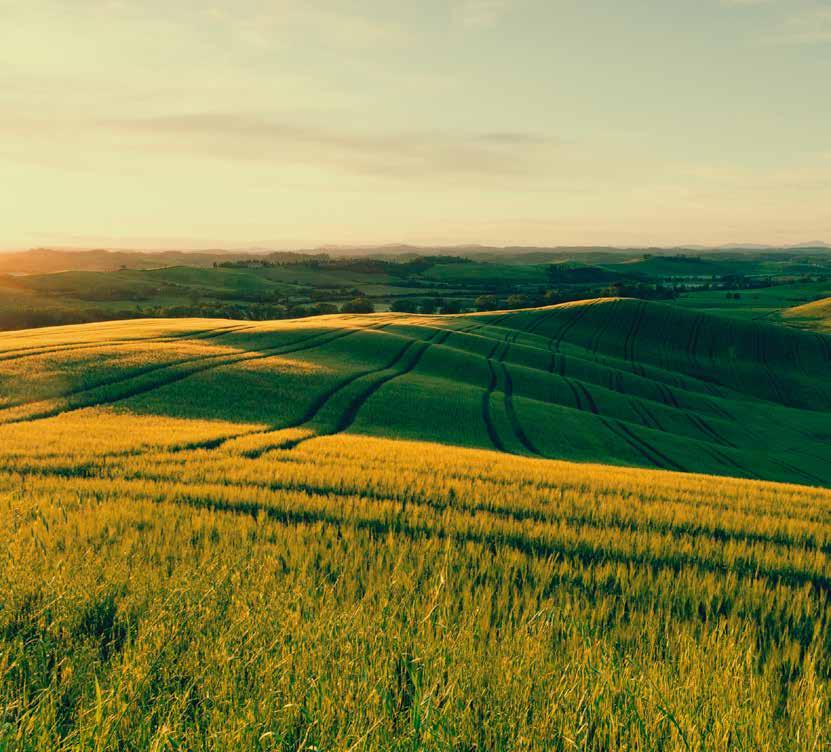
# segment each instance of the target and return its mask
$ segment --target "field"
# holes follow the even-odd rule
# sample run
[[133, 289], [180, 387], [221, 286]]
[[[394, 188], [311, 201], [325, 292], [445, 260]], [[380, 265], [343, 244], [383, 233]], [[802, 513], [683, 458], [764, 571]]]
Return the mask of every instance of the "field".
[[[363, 271], [360, 260], [353, 260], [336, 269], [298, 263], [268, 267], [218, 267], [181, 266], [111, 271], [79, 270], [17, 276], [0, 274], [0, 329], [19, 329], [41, 326], [148, 317], [160, 318], [194, 316], [200, 312], [219, 313], [234, 319], [274, 319], [310, 313], [309, 305], [328, 303], [338, 306], [358, 296], [371, 300], [377, 310], [387, 310], [398, 299], [450, 296], [472, 307], [475, 297], [500, 285], [512, 293], [514, 284], [535, 282], [537, 287], [546, 280], [544, 268], [452, 263], [431, 267], [428, 274], [391, 274], [386, 269], [399, 270], [402, 264], [389, 264]], [[305, 305], [304, 310], [292, 314], [291, 308]], [[469, 266], [473, 268], [470, 274], [458, 270]], [[511, 272], [514, 278], [506, 281], [506, 272]]]
[[[525, 308], [602, 297], [626, 297], [670, 301], [682, 307], [729, 317], [811, 327], [811, 318], [800, 323], [782, 315], [784, 311], [831, 295], [831, 252], [819, 248], [773, 252], [716, 253], [621, 251], [478, 251], [460, 248], [416, 251], [380, 252], [351, 256], [282, 252], [265, 254], [179, 253], [33, 251], [0, 255], [0, 330], [139, 318], [218, 318], [265, 321], [334, 313], [341, 310], [416, 311], [425, 314]], [[347, 305], [358, 298], [368, 304], [356, 309]]]
[[814, 329], [822, 331], [831, 331], [831, 296], [822, 299], [789, 308], [782, 312], [782, 316], [789, 324], [809, 329]]
[[826, 750], [831, 744], [831, 514], [829, 336], [642, 301], [605, 299], [532, 310], [458, 316], [340, 315], [294, 321], [144, 320], [32, 330], [0, 334], [0, 551], [7, 551], [0, 573], [0, 750], [214, 749], [218, 750], [459, 749]]
[[[724, 290], [710, 290], [684, 293], [673, 304], [686, 308], [704, 311], [712, 314], [748, 320], [757, 320], [796, 326], [802, 325], [791, 312], [815, 302], [827, 298], [831, 293], [831, 280], [816, 282], [796, 282], [764, 288], [743, 290], [738, 291], [738, 297], [728, 297]], [[806, 311], [804, 326], [813, 329], [810, 313]]]
[[363, 434], [500, 450], [515, 454], [757, 478], [814, 485], [831, 485], [831, 469], [820, 446], [831, 437], [831, 397], [826, 378], [831, 349], [827, 336], [751, 322], [733, 321], [646, 301], [602, 299], [527, 311], [442, 317], [389, 314], [317, 317], [294, 322], [144, 321], [46, 329], [1, 336], [0, 343], [8, 348], [0, 357], [0, 424], [18, 425], [88, 408], [236, 424], [240, 434], [253, 434], [277, 446], [286, 426], [326, 435], [349, 430]]

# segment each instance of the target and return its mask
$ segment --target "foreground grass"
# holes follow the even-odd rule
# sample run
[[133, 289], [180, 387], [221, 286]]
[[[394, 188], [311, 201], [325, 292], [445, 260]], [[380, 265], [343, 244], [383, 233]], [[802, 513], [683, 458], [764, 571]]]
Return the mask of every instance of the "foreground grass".
[[19, 750], [198, 749], [224, 750], [319, 749], [514, 749], [821, 750], [830, 743], [831, 491], [748, 481], [536, 460], [434, 445], [335, 435], [251, 457], [252, 439], [215, 449], [181, 449], [163, 444], [107, 454], [47, 442], [40, 453], [5, 445], [0, 493], [0, 549], [8, 552], [0, 570], [0, 748]]

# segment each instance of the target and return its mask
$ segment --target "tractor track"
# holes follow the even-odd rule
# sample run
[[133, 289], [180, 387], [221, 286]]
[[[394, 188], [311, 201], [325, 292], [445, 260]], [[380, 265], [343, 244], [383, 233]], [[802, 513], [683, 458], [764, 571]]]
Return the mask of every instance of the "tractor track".
[[754, 346], [760, 360], [768, 376], [769, 381], [775, 393], [777, 401], [781, 404], [790, 407], [799, 407], [788, 397], [787, 392], [783, 387], [770, 365], [768, 354], [765, 342], [758, 332], [754, 338]]
[[650, 412], [644, 405], [640, 404], [636, 398], [630, 398], [629, 403], [633, 411], [638, 417], [643, 425], [648, 428], [652, 428], [659, 431], [666, 432], [665, 430], [653, 413]]
[[318, 397], [301, 418], [288, 424], [272, 427], [273, 432], [305, 426], [316, 418], [320, 412], [338, 394], [361, 379], [382, 374], [393, 369], [412, 352], [412, 354], [404, 368], [382, 376], [369, 384], [347, 407], [336, 423], [333, 430], [318, 432], [310, 436], [288, 441], [283, 441], [244, 453], [247, 458], [256, 458], [273, 449], [292, 449], [310, 439], [344, 432], [353, 424], [361, 408], [371, 396], [387, 383], [414, 370], [427, 350], [434, 345], [439, 345], [447, 339], [452, 331], [436, 329], [426, 340], [412, 339], [404, 345], [386, 365], [354, 374], [338, 383]]
[[558, 353], [560, 352], [560, 346], [566, 334], [572, 330], [576, 325], [586, 314], [591, 306], [591, 304], [585, 304], [581, 306], [576, 306], [577, 310], [560, 328], [552, 337], [550, 341], [549, 349]]
[[[18, 418], [13, 418], [1, 423], [5, 425], [53, 417], [62, 413], [90, 407], [115, 403], [153, 391], [178, 382], [197, 374], [203, 373], [218, 368], [265, 359], [286, 354], [291, 354], [322, 346], [359, 332], [375, 329], [375, 324], [367, 327], [350, 329], [344, 332], [321, 332], [301, 338], [292, 343], [258, 351], [256, 355], [220, 356], [212, 357], [224, 357], [222, 361], [203, 364], [201, 360], [193, 359], [184, 363], [199, 362], [197, 366], [181, 373], [176, 373], [165, 379], [141, 386], [126, 389], [114, 396], [103, 398], [93, 398], [80, 403], [41, 411]], [[133, 381], [145, 374], [140, 374], [103, 386], [91, 387], [80, 394], [91, 390]], [[161, 370], [182, 364], [166, 364]]]
[[619, 307], [619, 301], [613, 301], [609, 306], [610, 309], [604, 323], [597, 327], [594, 335], [590, 344], [589, 350], [594, 356], [594, 361], [598, 360], [597, 356], [600, 342], [614, 321], [615, 310]]
[[760, 476], [751, 471], [741, 464], [733, 459], [723, 452], [711, 446], [708, 445], [703, 447], [705, 451], [722, 464], [734, 468], [747, 477], [755, 479], [760, 479]]
[[[0, 411], [29, 404], [33, 404], [53, 399], [61, 399], [78, 395], [98, 389], [127, 382], [167, 368], [174, 368], [220, 358], [232, 358], [236, 357], [225, 353], [215, 353], [161, 363], [131, 370], [125, 373], [52, 395], [46, 395], [36, 399], [22, 399], [8, 402], [2, 405]], [[213, 337], [221, 336], [221, 334], [214, 334]], [[278, 347], [284, 347], [289, 346], [284, 344]]]
[[624, 346], [624, 357], [630, 364], [633, 373], [643, 378], [647, 378], [643, 367], [636, 362], [635, 355], [635, 343], [646, 313], [647, 303], [641, 300], [634, 314], [630, 329], [626, 338]]
[[704, 315], [700, 314], [694, 320], [691, 328], [686, 347], [688, 361], [697, 368], [699, 367], [697, 356], [697, 346], [699, 335], [704, 319]]
[[482, 415], [489, 438], [493, 446], [500, 451], [505, 452], [506, 448], [499, 436], [493, 421], [490, 404], [491, 397], [497, 386], [498, 381], [496, 372], [490, 357], [485, 360], [489, 371], [489, 382], [482, 396]]
[[713, 428], [705, 419], [694, 413], [685, 411], [687, 416], [691, 423], [704, 433], [710, 436], [717, 443], [737, 450], [736, 445], [726, 439]]
[[491, 412], [491, 399], [498, 386], [498, 377], [494, 362], [498, 363], [502, 371], [504, 382], [503, 392], [505, 409], [513, 431], [522, 445], [531, 453], [542, 456], [524, 432], [516, 414], [513, 403], [513, 383], [504, 361], [510, 348], [510, 343], [518, 337], [519, 331], [507, 333], [501, 342], [495, 343], [490, 352], [485, 358], [489, 372], [489, 381], [482, 397], [482, 416], [490, 440], [494, 447], [501, 451], [511, 453], [499, 436]]
[[554, 309], [555, 310], [548, 311], [543, 314], [537, 316], [530, 326], [525, 329], [525, 333], [531, 334], [535, 333], [537, 329], [539, 329], [541, 325], [555, 316], [558, 310]]
[[[641, 379], [658, 391], [661, 396], [654, 399], [672, 407], [681, 408], [673, 393], [663, 381], [647, 376], [640, 366], [634, 366], [629, 362], [630, 368], [606, 364], [601, 360], [593, 360], [573, 353], [563, 354], [555, 347], [557, 339], [552, 337], [549, 347], [550, 356], [546, 366], [542, 367], [532, 365], [528, 367], [565, 376], [570, 359], [584, 363], [593, 368], [600, 368], [608, 381], [608, 389], [629, 396], [623, 385], [623, 375], [633, 375]], [[688, 388], [692, 393], [703, 399], [707, 396], [713, 396], [714, 386], [703, 379], [693, 378], [696, 383], [700, 385], [700, 389]], [[707, 404], [713, 413], [723, 417], [733, 419], [720, 406], [708, 401]], [[505, 339], [514, 342], [523, 331], [519, 331], [506, 335]], [[605, 386], [596, 379], [589, 378], [590, 382], [599, 386]], [[683, 380], [679, 387], [684, 392], [689, 391]], [[561, 331], [570, 324], [576, 323], [573, 318], [561, 327]], [[500, 361], [507, 358], [508, 349], [499, 357]], [[495, 357], [493, 348], [486, 357]], [[661, 392], [665, 388], [667, 392]]]
[[582, 411], [584, 410], [581, 400], [580, 395], [574, 384], [569, 378], [563, 377], [563, 380], [569, 388], [572, 394], [576, 409]]
[[0, 363], [31, 357], [84, 350], [91, 350], [135, 344], [163, 344], [181, 341], [196, 340], [202, 341], [257, 327], [249, 325], [237, 325], [235, 326], [201, 330], [179, 334], [144, 339], [140, 338], [117, 339], [98, 342], [73, 342], [60, 345], [38, 346], [10, 351], [5, 351], [5, 355], [0, 355]]
[[444, 335], [439, 335], [434, 342], [430, 341], [424, 342], [414, 349], [414, 353], [402, 370], [383, 377], [371, 383], [349, 406], [336, 426], [335, 433], [345, 432], [354, 422], [359, 412], [369, 399], [384, 385], [413, 371], [421, 360], [426, 351], [433, 345], [440, 345], [449, 333], [445, 332]]
[[679, 404], [673, 393], [665, 383], [661, 382], [654, 382], [657, 384], [663, 400], [666, 405], [677, 409], [681, 409]]
[[590, 412], [596, 415], [601, 414], [592, 395], [581, 381], [577, 380], [575, 382], [577, 388], [581, 393]]
[[525, 432], [518, 418], [513, 401], [513, 382], [509, 371], [504, 362], [500, 361], [500, 365], [503, 373], [504, 383], [504, 388], [503, 392], [505, 409], [514, 432], [520, 442], [526, 450], [538, 456], [544, 456], [529, 438]]
[[621, 421], [617, 420], [613, 421], [603, 419], [603, 422], [606, 427], [652, 463], [659, 468], [675, 470], [681, 472], [687, 472], [683, 467], [668, 457], [645, 440], [636, 434]]

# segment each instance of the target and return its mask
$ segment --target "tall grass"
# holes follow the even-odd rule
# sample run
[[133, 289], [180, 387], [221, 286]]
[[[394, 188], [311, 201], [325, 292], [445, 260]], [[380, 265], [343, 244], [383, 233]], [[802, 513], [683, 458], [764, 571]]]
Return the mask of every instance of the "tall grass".
[[5, 558], [0, 583], [0, 660], [1, 746], [10, 749], [570, 749], [821, 750], [829, 744], [831, 492], [794, 486], [526, 459], [435, 445], [336, 435], [250, 458], [250, 445], [191, 450], [152, 448], [103, 456], [80, 447], [38, 456], [4, 444], [0, 527]]

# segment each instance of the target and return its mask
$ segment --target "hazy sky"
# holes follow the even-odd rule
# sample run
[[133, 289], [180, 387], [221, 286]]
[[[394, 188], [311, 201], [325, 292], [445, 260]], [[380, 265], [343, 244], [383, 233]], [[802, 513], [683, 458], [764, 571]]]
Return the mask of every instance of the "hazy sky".
[[373, 0], [347, 2], [306, 0], [0, 0], [0, 248], [46, 245], [112, 245], [142, 247], [248, 246], [299, 247], [330, 243], [646, 244], [831, 241], [831, 0]]

